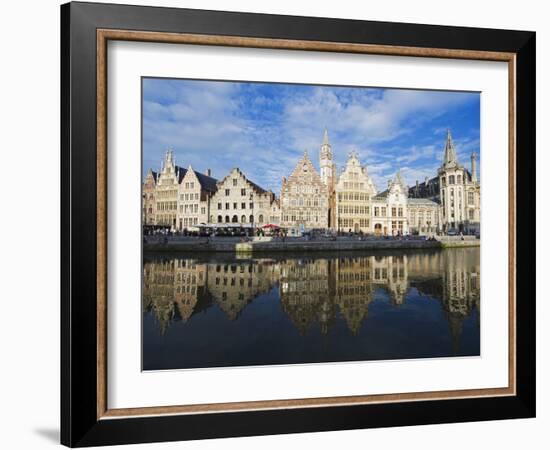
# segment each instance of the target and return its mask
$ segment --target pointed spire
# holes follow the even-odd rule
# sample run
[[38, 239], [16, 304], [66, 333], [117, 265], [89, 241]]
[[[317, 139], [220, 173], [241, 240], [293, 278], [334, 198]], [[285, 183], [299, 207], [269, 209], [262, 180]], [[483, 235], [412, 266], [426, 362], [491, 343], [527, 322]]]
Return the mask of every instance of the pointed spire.
[[331, 146], [329, 142], [328, 131], [325, 127], [324, 132], [323, 141], [320, 150], [320, 154], [321, 166], [324, 160], [328, 165], [332, 159], [332, 153]]
[[405, 184], [402, 178], [401, 173], [401, 169], [399, 168], [396, 174], [395, 178], [395, 182], [396, 184], [400, 184], [404, 186]]
[[326, 127], [325, 126], [323, 140], [323, 145], [330, 145], [329, 142], [328, 131]]
[[450, 128], [447, 128], [447, 137], [444, 152], [443, 166], [447, 167], [454, 166], [458, 165], [455, 148], [452, 139]]

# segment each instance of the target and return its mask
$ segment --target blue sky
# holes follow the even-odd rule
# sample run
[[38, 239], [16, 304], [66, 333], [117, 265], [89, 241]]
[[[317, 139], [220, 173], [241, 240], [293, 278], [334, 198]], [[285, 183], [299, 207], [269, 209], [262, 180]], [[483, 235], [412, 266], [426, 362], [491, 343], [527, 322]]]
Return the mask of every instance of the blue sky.
[[303, 152], [307, 150], [315, 166], [319, 166], [318, 156], [325, 126], [328, 130], [338, 174], [342, 170], [349, 152], [355, 149], [379, 190], [383, 190], [388, 180], [400, 169], [403, 177], [409, 185], [435, 175], [441, 163], [447, 128], [451, 129], [460, 162], [470, 169], [470, 152], [475, 151], [479, 155], [480, 97], [479, 93], [283, 84], [163, 79], [145, 78], [143, 82], [143, 163], [144, 175], [150, 167], [158, 171], [165, 151], [173, 149], [177, 164], [204, 172], [210, 168], [214, 177], [221, 179], [234, 167], [238, 167], [253, 181], [279, 195], [282, 176], [289, 176]]

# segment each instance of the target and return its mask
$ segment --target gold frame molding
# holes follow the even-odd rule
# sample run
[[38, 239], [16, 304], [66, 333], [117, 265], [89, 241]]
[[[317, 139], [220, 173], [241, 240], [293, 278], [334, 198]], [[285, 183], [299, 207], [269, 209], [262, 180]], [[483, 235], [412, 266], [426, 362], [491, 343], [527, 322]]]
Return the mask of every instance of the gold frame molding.
[[[516, 149], [515, 139], [516, 121], [516, 57], [515, 53], [362, 44], [238, 37], [232, 36], [168, 33], [107, 29], [97, 29], [97, 36], [97, 281], [97, 420], [127, 417], [227, 412], [335, 406], [413, 401], [508, 396], [516, 395], [516, 300], [515, 296], [516, 276], [516, 165], [515, 161]], [[508, 245], [509, 255], [509, 295], [508, 386], [501, 388], [416, 392], [405, 393], [255, 401], [190, 405], [156, 406], [132, 408], [109, 409], [107, 401], [107, 185], [107, 45], [109, 40], [240, 47], [331, 52], [373, 54], [398, 56], [482, 60], [507, 62], [509, 77], [509, 171], [509, 201]]]

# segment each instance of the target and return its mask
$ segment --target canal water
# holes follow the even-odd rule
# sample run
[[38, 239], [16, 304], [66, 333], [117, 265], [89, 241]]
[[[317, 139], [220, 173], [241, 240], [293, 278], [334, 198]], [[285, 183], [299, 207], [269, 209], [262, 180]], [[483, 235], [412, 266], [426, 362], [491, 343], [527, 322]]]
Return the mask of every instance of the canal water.
[[225, 253], [181, 254], [145, 254], [143, 268], [142, 335], [143, 343], [142, 354], [143, 370], [154, 370], [259, 365], [468, 356], [480, 355], [480, 252], [478, 247], [426, 251], [313, 253], [240, 256]]

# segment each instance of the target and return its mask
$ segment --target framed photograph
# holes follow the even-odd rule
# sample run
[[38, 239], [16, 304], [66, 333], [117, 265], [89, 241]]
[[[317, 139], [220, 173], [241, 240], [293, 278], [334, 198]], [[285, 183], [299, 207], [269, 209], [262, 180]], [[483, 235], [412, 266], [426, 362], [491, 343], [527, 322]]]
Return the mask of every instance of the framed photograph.
[[62, 214], [61, 441], [70, 447], [535, 417], [535, 33], [531, 32], [71, 2], [61, 7]]

